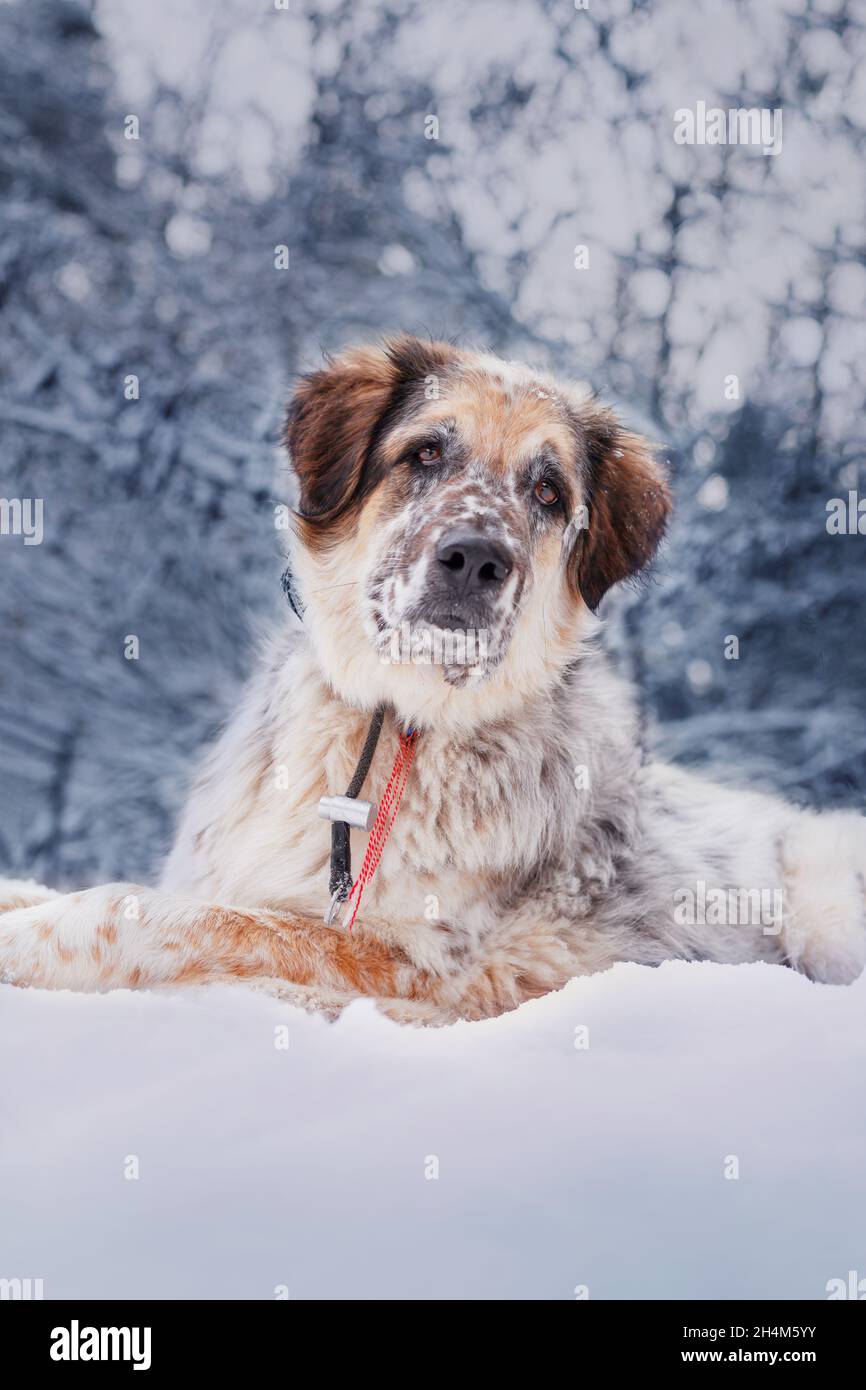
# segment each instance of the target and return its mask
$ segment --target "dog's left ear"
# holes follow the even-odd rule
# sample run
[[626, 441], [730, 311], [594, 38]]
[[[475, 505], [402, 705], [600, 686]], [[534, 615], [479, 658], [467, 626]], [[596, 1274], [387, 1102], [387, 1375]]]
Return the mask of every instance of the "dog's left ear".
[[576, 575], [578, 589], [590, 609], [594, 610], [611, 586], [640, 572], [652, 559], [662, 538], [671, 509], [671, 497], [665, 472], [650, 442], [623, 428], [612, 411], [596, 408], [579, 422], [585, 450], [588, 524], [579, 541]]

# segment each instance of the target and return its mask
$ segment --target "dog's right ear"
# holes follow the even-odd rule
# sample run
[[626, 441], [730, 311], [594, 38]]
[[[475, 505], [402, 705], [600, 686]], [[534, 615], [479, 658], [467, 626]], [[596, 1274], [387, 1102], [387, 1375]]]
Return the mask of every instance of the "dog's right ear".
[[299, 486], [299, 513], [304, 519], [324, 523], [337, 517], [354, 497], [376, 426], [388, 407], [395, 384], [394, 372], [386, 352], [372, 346], [348, 350], [300, 380], [288, 411], [283, 436]]
[[441, 370], [445, 345], [424, 342], [406, 335], [388, 341], [382, 346], [365, 346], [349, 349], [330, 359], [325, 367], [301, 378], [288, 412], [283, 436], [299, 486], [299, 515], [304, 521], [323, 526], [338, 519], [361, 494], [366, 463], [383, 424], [397, 411], [415, 386], [422, 390], [426, 375]]

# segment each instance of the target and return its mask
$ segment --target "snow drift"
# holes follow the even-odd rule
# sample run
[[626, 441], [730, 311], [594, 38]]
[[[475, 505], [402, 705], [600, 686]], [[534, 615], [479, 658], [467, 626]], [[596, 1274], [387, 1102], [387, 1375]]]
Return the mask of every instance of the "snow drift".
[[574, 1299], [583, 1287], [591, 1298], [825, 1298], [827, 1281], [866, 1268], [864, 1077], [866, 978], [849, 988], [820, 987], [785, 969], [761, 965], [730, 967], [676, 962], [652, 969], [624, 964], [491, 1021], [434, 1030], [401, 1029], [359, 1001], [334, 1025], [240, 987], [85, 996], [0, 987], [0, 1025], [4, 1066], [0, 1218], [0, 1276], [44, 1279], [44, 1297], [317, 1299]]

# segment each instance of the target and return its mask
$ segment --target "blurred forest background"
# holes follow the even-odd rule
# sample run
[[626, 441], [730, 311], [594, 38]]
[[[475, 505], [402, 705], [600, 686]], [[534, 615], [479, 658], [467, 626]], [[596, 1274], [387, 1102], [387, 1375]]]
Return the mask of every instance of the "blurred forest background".
[[[0, 0], [0, 497], [44, 498], [44, 543], [0, 536], [0, 868], [64, 886], [152, 874], [167, 841], [196, 748], [216, 730], [249, 666], [256, 630], [280, 612], [280, 546], [273, 515], [289, 484], [274, 444], [291, 376], [340, 343], [398, 328], [473, 341], [593, 383], [635, 424], [665, 442], [674, 471], [679, 517], [649, 585], [607, 601], [608, 642], [643, 690], [651, 747], [735, 782], [778, 789], [804, 804], [862, 805], [866, 779], [866, 537], [827, 534], [826, 502], [866, 485], [863, 402], [866, 379], [866, 9], [852, 0], [592, 0], [584, 11], [569, 0], [323, 0], [147, 0]], [[677, 146], [673, 112], [696, 104], [783, 108], [783, 151], [775, 158], [738, 146]], [[140, 638], [140, 660], [124, 659], [127, 635]], [[739, 660], [724, 659], [728, 636], [739, 638]], [[588, 247], [589, 268], [575, 269], [575, 247]], [[289, 247], [289, 269], [274, 267], [279, 245]], [[139, 378], [139, 399], [126, 399], [128, 377]], [[729, 376], [739, 378], [739, 399], [725, 397]]]

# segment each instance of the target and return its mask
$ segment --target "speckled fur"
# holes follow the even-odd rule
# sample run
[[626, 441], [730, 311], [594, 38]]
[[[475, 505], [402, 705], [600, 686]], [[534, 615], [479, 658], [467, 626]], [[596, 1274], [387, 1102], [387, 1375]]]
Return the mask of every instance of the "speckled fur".
[[[593, 610], [604, 591], [648, 562], [664, 528], [668, 489], [651, 451], [599, 404], [522, 367], [481, 354], [406, 339], [350, 352], [301, 383], [287, 433], [302, 491], [292, 565], [306, 609], [303, 628], [288, 611], [231, 723], [203, 763], [158, 889], [119, 883], [64, 896], [19, 883], [0, 885], [0, 972], [15, 983], [88, 989], [230, 980], [251, 984], [334, 1016], [352, 996], [370, 994], [396, 1020], [429, 1023], [488, 1017], [621, 960], [654, 964], [673, 957], [733, 962], [764, 960], [793, 965], [819, 981], [848, 982], [866, 959], [866, 822], [854, 814], [804, 814], [774, 798], [723, 789], [682, 771], [641, 760], [631, 696], [606, 665]], [[411, 723], [421, 731], [403, 804], [352, 934], [321, 922], [327, 895], [329, 827], [315, 816], [318, 797], [346, 789], [373, 709], [385, 702], [386, 721], [364, 792], [375, 800], [387, 780], [401, 730]], [[481, 672], [382, 661], [384, 632], [403, 621], [436, 627], [436, 540], [455, 520], [496, 536], [515, 558], [509, 582], [472, 616], [491, 630], [490, 660]], [[785, 910], [777, 921], [684, 920], [676, 905], [683, 894], [742, 888], [778, 891]], [[534, 480], [552, 468], [561, 482], [562, 506], [547, 514], [533, 503]], [[406, 451], [423, 436], [444, 442], [438, 473], [406, 462]], [[353, 832], [357, 867], [366, 837]]]

